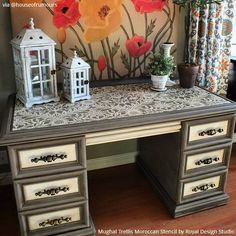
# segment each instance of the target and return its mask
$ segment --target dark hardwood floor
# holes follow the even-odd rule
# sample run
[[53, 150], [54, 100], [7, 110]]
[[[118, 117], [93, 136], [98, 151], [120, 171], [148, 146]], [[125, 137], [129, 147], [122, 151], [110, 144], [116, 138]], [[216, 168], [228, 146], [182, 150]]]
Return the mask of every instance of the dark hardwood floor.
[[[105, 235], [101, 230], [118, 230], [109, 235], [135, 235], [134, 230], [142, 229], [151, 230], [159, 230], [159, 235], [182, 235], [174, 230], [183, 229], [183, 235], [191, 235], [187, 230], [193, 230], [192, 235], [236, 235], [236, 144], [233, 149], [226, 191], [230, 195], [230, 200], [227, 205], [204, 211], [187, 216], [175, 219], [171, 217], [159, 198], [153, 190], [151, 186], [147, 181], [145, 177], [134, 164], [89, 172], [90, 211], [97, 230], [97, 235]], [[19, 236], [19, 229], [12, 186], [0, 186], [0, 236]], [[119, 230], [126, 230], [123, 234], [119, 234]], [[147, 234], [137, 234], [140, 235], [149, 235]]]

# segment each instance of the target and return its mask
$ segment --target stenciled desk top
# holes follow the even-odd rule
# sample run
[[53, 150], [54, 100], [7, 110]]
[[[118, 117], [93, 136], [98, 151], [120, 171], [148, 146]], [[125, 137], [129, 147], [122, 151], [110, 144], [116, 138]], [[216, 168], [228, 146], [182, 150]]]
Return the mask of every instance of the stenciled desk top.
[[191, 89], [185, 89], [177, 87], [168, 88], [166, 92], [160, 92], [152, 91], [149, 84], [131, 84], [127, 85], [123, 85], [91, 88], [90, 91], [91, 95], [91, 99], [77, 102], [73, 104], [64, 99], [59, 102], [40, 105], [35, 105], [31, 108], [26, 108], [18, 101], [16, 102], [13, 116], [12, 131], [26, 130], [30, 129], [50, 127], [65, 125], [81, 124], [96, 121], [109, 120], [122, 118], [139, 117], [154, 114], [158, 114], [167, 112], [182, 111], [189, 109], [200, 108], [205, 108], [218, 105], [226, 104], [230, 104], [231, 102], [223, 98], [208, 92], [198, 87], [195, 87]]

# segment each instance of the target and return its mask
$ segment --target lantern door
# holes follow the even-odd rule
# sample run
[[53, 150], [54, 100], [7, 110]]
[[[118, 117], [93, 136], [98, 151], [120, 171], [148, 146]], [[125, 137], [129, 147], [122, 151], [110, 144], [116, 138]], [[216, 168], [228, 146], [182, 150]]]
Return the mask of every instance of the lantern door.
[[51, 47], [37, 47], [28, 49], [26, 49], [26, 54], [28, 59], [27, 62], [28, 83], [29, 93], [29, 97], [34, 100], [42, 100], [40, 99], [46, 100], [50, 98], [55, 96], [54, 77], [51, 72], [55, 69], [54, 60], [52, 54]]
[[79, 71], [75, 71], [74, 76], [75, 80], [74, 78], [75, 86], [75, 97], [82, 97], [87, 95], [87, 91], [86, 87], [88, 83], [88, 80], [86, 74], [87, 76], [86, 70], [77, 70]]

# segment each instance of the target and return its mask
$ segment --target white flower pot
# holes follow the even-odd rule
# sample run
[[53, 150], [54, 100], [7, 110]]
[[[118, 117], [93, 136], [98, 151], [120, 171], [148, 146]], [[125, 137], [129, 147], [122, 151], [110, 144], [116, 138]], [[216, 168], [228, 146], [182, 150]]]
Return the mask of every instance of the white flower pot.
[[161, 90], [165, 90], [166, 89], [165, 85], [166, 87], [166, 83], [168, 79], [168, 75], [160, 76], [155, 75], [151, 75], [151, 79], [153, 86], [154, 89], [157, 89], [161, 91]]

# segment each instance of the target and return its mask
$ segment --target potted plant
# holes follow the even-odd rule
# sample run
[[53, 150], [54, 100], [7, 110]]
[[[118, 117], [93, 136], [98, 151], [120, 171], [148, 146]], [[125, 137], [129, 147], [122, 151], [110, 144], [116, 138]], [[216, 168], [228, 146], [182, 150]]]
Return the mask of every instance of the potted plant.
[[153, 86], [152, 89], [158, 91], [165, 91], [166, 89], [166, 83], [170, 74], [173, 72], [174, 64], [173, 58], [172, 56], [166, 57], [165, 55], [161, 54], [153, 54], [150, 59], [149, 63], [148, 64], [148, 69], [151, 75], [151, 78]]
[[180, 86], [186, 88], [190, 88], [194, 86], [196, 78], [198, 73], [199, 67], [194, 61], [191, 61], [190, 56], [190, 51], [188, 46], [189, 38], [189, 28], [191, 20], [190, 10], [193, 8], [201, 8], [209, 4], [214, 3], [219, 4], [223, 1], [221, 0], [172, 0], [173, 3], [179, 6], [187, 9], [187, 13], [185, 19], [185, 33], [186, 31], [185, 40], [185, 44], [184, 63], [177, 65], [178, 70], [179, 74]]

